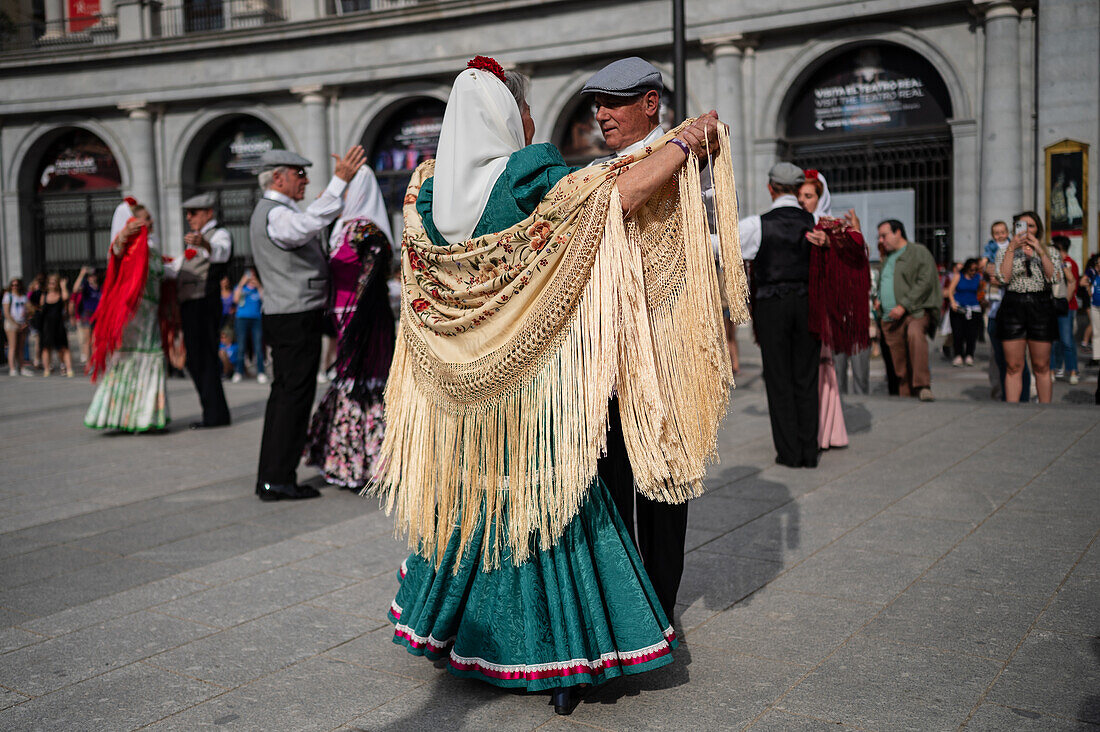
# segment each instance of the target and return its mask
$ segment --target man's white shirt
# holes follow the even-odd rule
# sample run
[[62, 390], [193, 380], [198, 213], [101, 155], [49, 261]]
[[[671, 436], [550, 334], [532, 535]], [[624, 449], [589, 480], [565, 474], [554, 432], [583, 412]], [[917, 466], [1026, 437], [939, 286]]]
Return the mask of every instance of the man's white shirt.
[[334, 176], [320, 196], [309, 205], [305, 211], [300, 210], [296, 202], [288, 196], [270, 189], [264, 192], [264, 197], [286, 205], [272, 208], [268, 214], [266, 227], [268, 236], [277, 246], [287, 250], [299, 248], [312, 240], [339, 216], [344, 204], [342, 197], [347, 185], [346, 181]]
[[[753, 260], [757, 254], [761, 245], [762, 232], [760, 215], [753, 215], [739, 220], [739, 228], [742, 256], [743, 260]], [[790, 194], [784, 194], [775, 199], [770, 206], [769, 211], [784, 207], [801, 208], [795, 196]]]
[[[224, 263], [229, 261], [231, 252], [231, 236], [227, 230], [217, 227], [217, 219], [211, 219], [207, 224], [203, 226], [200, 232], [211, 247], [209, 254], [204, 248], [196, 247], [195, 258], [204, 258], [209, 257], [210, 263]], [[171, 278], [177, 277], [184, 260], [184, 256], [175, 257], [169, 262], [165, 263], [164, 268], [165, 275]]]

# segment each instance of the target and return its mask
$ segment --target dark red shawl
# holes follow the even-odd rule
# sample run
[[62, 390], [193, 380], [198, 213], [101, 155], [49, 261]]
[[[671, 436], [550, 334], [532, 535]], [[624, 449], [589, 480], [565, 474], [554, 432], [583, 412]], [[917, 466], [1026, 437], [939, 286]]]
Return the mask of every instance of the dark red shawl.
[[809, 294], [809, 330], [835, 353], [854, 354], [869, 347], [869, 313], [870, 269], [864, 239], [860, 233], [848, 227], [841, 220], [822, 217], [814, 229], [826, 232], [828, 239], [827, 247], [811, 246]]

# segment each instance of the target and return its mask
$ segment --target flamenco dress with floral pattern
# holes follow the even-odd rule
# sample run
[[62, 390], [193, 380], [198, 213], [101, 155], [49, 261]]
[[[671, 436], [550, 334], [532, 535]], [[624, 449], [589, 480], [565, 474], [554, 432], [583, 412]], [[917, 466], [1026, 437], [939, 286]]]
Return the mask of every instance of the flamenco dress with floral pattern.
[[329, 258], [334, 294], [334, 316], [339, 340], [335, 367], [337, 375], [319, 404], [312, 420], [304, 452], [307, 464], [318, 467], [328, 483], [351, 489], [362, 489], [368, 481], [384, 437], [383, 394], [394, 350], [395, 327], [386, 284], [391, 262], [391, 248], [386, 236], [369, 219], [357, 218], [345, 223], [339, 245]]
[[[459, 531], [453, 531], [439, 566], [415, 553], [408, 557], [400, 569], [400, 587], [388, 614], [395, 627], [394, 642], [405, 646], [409, 652], [434, 660], [448, 658], [448, 670], [456, 676], [475, 678], [494, 685], [535, 691], [585, 684], [599, 684], [619, 676], [647, 671], [670, 663], [677, 639], [652, 587], [641, 560], [601, 479], [594, 478], [583, 504], [556, 545], [531, 553], [531, 558], [516, 566], [506, 548], [496, 569], [486, 570], [481, 558], [482, 542], [495, 540], [490, 531], [486, 536], [483, 511], [473, 540], [462, 556], [458, 556]], [[529, 145], [510, 156], [506, 168], [495, 185], [473, 237], [505, 229], [528, 216], [550, 189], [571, 171], [552, 144]], [[432, 222], [432, 178], [422, 186], [415, 206], [433, 243], [446, 245]]]

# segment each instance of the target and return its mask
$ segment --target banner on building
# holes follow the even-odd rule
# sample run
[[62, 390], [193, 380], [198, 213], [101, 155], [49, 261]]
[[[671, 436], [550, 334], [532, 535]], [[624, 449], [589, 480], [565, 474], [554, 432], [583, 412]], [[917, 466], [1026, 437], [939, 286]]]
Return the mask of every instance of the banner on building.
[[82, 31], [96, 24], [99, 20], [98, 16], [100, 12], [100, 0], [68, 0], [67, 15], [69, 32], [74, 33]]
[[1089, 257], [1088, 229], [1088, 144], [1066, 139], [1045, 148], [1045, 216], [1047, 223], [1048, 238], [1060, 235], [1070, 238], [1070, 256], [1082, 262]]

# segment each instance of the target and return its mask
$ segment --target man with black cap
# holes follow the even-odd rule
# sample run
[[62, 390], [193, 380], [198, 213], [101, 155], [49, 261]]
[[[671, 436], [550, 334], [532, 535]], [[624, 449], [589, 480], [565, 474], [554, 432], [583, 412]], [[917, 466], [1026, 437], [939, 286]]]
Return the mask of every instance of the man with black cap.
[[[598, 462], [599, 475], [607, 486], [628, 532], [634, 537], [647, 572], [667, 617], [671, 622], [678, 590], [683, 572], [688, 503], [672, 504], [656, 501], [636, 493], [633, 474], [623, 436], [617, 399], [614, 395], [609, 405], [609, 426], [607, 452]], [[582, 88], [581, 94], [592, 94], [596, 120], [613, 155], [595, 160], [594, 164], [629, 154], [659, 139], [667, 132], [660, 125], [661, 93], [664, 89], [661, 71], [638, 56], [615, 61], [595, 74]], [[709, 120], [701, 119], [685, 130], [672, 142], [686, 157], [691, 150], [703, 159], [717, 148], [717, 136], [702, 134]], [[706, 117], [714, 117], [709, 121], [712, 128], [717, 116], [713, 109]]]
[[187, 198], [182, 204], [189, 230], [184, 237], [185, 248], [177, 275], [182, 331], [186, 353], [186, 366], [200, 398], [202, 419], [190, 424], [191, 430], [230, 425], [230, 415], [221, 381], [221, 364], [218, 353], [221, 312], [220, 281], [226, 274], [232, 246], [231, 237], [226, 229], [218, 227], [214, 212], [216, 202], [214, 193], [208, 192]]
[[777, 463], [791, 467], [816, 467], [818, 463], [818, 375], [821, 344], [809, 331], [809, 271], [811, 242], [806, 235], [814, 229], [814, 217], [800, 207], [796, 195], [805, 178], [802, 170], [789, 162], [779, 162], [770, 169], [767, 188], [773, 200], [769, 212], [740, 220], [740, 234], [743, 258], [752, 261], [752, 286], [754, 291], [753, 326], [761, 350], [763, 370]]
[[311, 498], [320, 495], [314, 487], [297, 485], [296, 469], [304, 448], [320, 359], [322, 324], [328, 296], [329, 267], [323, 231], [338, 217], [343, 207], [343, 195], [347, 184], [363, 164], [365, 155], [361, 146], [353, 146], [342, 159], [335, 155], [334, 175], [321, 195], [303, 211], [298, 208], [309, 182], [306, 171], [312, 162], [287, 150], [270, 150], [263, 155], [259, 184], [265, 193], [254, 209], [249, 229], [256, 268], [264, 287], [261, 324], [264, 343], [271, 348], [274, 376], [266, 409], [255, 493], [264, 501]]

